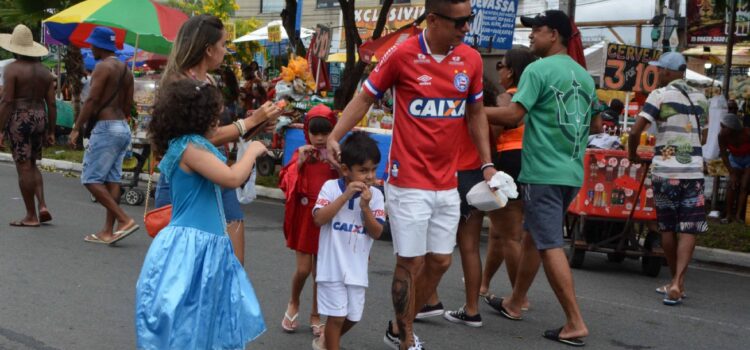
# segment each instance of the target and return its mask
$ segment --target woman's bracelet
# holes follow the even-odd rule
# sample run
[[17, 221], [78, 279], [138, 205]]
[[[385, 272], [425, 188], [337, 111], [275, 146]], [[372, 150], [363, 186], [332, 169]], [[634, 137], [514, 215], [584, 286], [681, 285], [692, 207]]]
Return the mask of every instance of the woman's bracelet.
[[239, 136], [241, 137], [246, 133], [246, 129], [243, 121], [242, 120], [238, 120], [233, 123], [237, 128], [239, 132]]

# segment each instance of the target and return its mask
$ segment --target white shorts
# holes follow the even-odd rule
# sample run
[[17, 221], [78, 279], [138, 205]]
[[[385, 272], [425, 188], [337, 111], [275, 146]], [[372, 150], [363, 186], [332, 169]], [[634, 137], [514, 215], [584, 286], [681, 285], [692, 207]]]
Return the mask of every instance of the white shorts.
[[342, 282], [317, 282], [318, 312], [323, 315], [337, 317], [346, 317], [349, 321], [356, 322], [360, 321], [364, 308], [366, 287], [353, 285], [346, 285]]
[[414, 257], [423, 256], [428, 253], [445, 254], [452, 254], [456, 241], [456, 235], [460, 217], [460, 198], [457, 189], [434, 191], [417, 189], [401, 188], [386, 183], [386, 207], [389, 218], [394, 249], [394, 253], [402, 257]]

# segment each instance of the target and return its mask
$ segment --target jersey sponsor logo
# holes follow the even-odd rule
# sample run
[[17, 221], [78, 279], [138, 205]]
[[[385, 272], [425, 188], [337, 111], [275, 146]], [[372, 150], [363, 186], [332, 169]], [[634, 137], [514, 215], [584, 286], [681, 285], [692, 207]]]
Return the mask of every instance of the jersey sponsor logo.
[[414, 63], [419, 64], [429, 64], [430, 62], [430, 61], [427, 57], [427, 56], [421, 53], [418, 53], [417, 55], [417, 59], [413, 60]]
[[330, 201], [326, 199], [322, 198], [318, 198], [316, 202], [316, 206], [319, 206], [324, 207], [330, 204]]
[[583, 144], [582, 135], [587, 134], [590, 123], [591, 96], [584, 91], [582, 84], [577, 81], [574, 73], [571, 71], [572, 79], [571, 86], [564, 91], [559, 89], [554, 86], [550, 86], [554, 93], [556, 99], [558, 123], [562, 134], [572, 145], [572, 149], [571, 160], [577, 160], [581, 158], [585, 144]]
[[454, 77], [454, 87], [460, 92], [465, 92], [468, 90], [469, 82], [469, 78], [465, 71], [455, 71], [456, 75]]
[[414, 98], [409, 105], [409, 113], [413, 116], [419, 118], [463, 118], [465, 114], [465, 99], [453, 99], [431, 98]]
[[419, 85], [424, 86], [431, 86], [431, 83], [432, 77], [429, 77], [431, 76], [425, 74], [417, 78], [418, 81], [420, 82]]
[[464, 62], [463, 62], [461, 57], [459, 56], [453, 56], [450, 61], [449, 64], [450, 65], [464, 65]]
[[377, 209], [372, 211], [374, 217], [377, 218], [385, 218], [385, 211], [381, 209]]
[[364, 226], [341, 222], [335, 222], [332, 224], [332, 228], [337, 231], [352, 233], [365, 234], [365, 230]]

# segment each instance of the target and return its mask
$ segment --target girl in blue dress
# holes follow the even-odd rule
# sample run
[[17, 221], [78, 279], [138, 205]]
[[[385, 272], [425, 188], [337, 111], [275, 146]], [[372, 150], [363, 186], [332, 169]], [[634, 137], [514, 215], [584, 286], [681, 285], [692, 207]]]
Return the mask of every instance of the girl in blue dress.
[[235, 256], [226, 229], [220, 187], [236, 188], [241, 186], [249, 177], [256, 158], [267, 151], [261, 142], [253, 142], [243, 157], [230, 167], [226, 165], [224, 156], [208, 140], [216, 131], [223, 104], [220, 91], [215, 87], [193, 80], [185, 79], [166, 85], [160, 93], [149, 128], [149, 133], [156, 152], [163, 155], [159, 168], [163, 178], [171, 185], [170, 193], [173, 205], [171, 222], [154, 239], [146, 256], [136, 287], [136, 301], [135, 320], [138, 349], [241, 349], [266, 330], [259, 304], [247, 275]]

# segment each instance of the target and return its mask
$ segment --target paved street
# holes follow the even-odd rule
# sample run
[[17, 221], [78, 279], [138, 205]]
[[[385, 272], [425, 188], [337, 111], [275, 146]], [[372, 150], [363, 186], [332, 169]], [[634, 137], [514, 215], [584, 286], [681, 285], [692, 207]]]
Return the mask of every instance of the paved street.
[[[54, 219], [51, 224], [36, 229], [8, 227], [7, 223], [23, 216], [23, 205], [18, 188], [15, 170], [10, 164], [0, 162], [0, 300], [0, 349], [131, 349], [135, 347], [133, 317], [135, 283], [151, 239], [143, 229], [114, 247], [83, 243], [83, 236], [96, 231], [103, 222], [104, 209], [92, 202], [77, 178], [55, 173], [44, 173], [48, 202]], [[694, 266], [688, 275], [686, 304], [678, 307], [664, 307], [653, 289], [668, 278], [667, 268], [656, 279], [640, 275], [640, 263], [632, 259], [620, 264], [608, 263], [604, 255], [588, 254], [584, 270], [574, 270], [578, 297], [591, 334], [587, 341], [590, 349], [746, 349], [750, 339], [750, 273], [707, 266]], [[248, 347], [254, 349], [310, 349], [311, 338], [308, 326], [310, 291], [306, 288], [300, 313], [301, 325], [297, 334], [284, 334], [279, 325], [287, 301], [294, 254], [285, 248], [282, 230], [283, 204], [274, 201], [260, 200], [246, 207], [246, 267], [262, 305], [269, 330]], [[565, 319], [541, 271], [530, 293], [532, 309], [522, 322], [507, 321], [482, 304], [484, 327], [477, 329], [452, 324], [438, 317], [418, 324], [416, 330], [428, 349], [566, 349], [542, 338], [541, 331], [562, 325]], [[385, 349], [382, 338], [386, 323], [391, 315], [390, 283], [394, 260], [390, 242], [376, 242], [371, 253], [370, 282], [363, 320], [342, 340], [346, 349]], [[454, 264], [444, 278], [439, 290], [443, 303], [450, 308], [458, 308], [463, 302], [462, 275], [457, 253]], [[507, 293], [510, 286], [502, 270], [491, 288], [496, 293]], [[142, 217], [143, 207], [124, 206], [128, 213], [137, 218]]]

